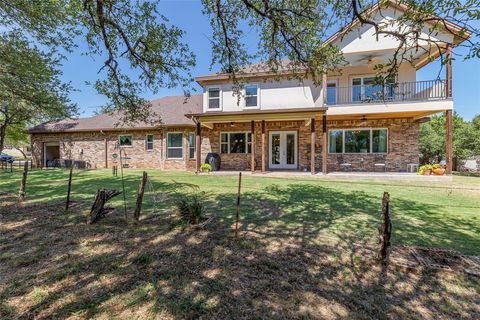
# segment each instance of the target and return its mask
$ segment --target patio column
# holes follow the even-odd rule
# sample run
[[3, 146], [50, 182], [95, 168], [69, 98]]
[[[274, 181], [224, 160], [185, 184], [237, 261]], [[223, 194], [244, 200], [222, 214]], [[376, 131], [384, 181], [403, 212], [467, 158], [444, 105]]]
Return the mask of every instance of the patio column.
[[265, 173], [266, 166], [265, 163], [266, 159], [265, 158], [265, 120], [262, 120], [261, 125], [261, 160], [262, 164], [261, 165], [261, 169], [262, 173]]
[[452, 153], [453, 137], [453, 125], [452, 114], [452, 110], [447, 110], [446, 113], [446, 171], [447, 175], [452, 173], [453, 157]]
[[322, 172], [323, 174], [327, 174], [328, 151], [328, 147], [327, 132], [328, 134], [327, 127], [327, 117], [325, 113], [324, 113], [322, 117], [322, 146], [323, 144], [322, 151]]
[[447, 57], [446, 70], [446, 82], [445, 86], [446, 92], [446, 97], [451, 99], [452, 95], [452, 44], [448, 43], [450, 44], [447, 44], [446, 53]]
[[201, 124], [202, 123], [198, 122], [196, 124], [196, 148], [195, 146], [196, 154], [196, 171], [197, 173], [200, 172], [201, 160]]
[[255, 121], [252, 120], [251, 123], [251, 172], [254, 173], [255, 171]]
[[315, 118], [312, 118], [311, 121], [311, 160], [310, 158], [311, 166], [311, 174], [314, 175], [315, 173], [315, 142], [316, 138], [315, 127]]

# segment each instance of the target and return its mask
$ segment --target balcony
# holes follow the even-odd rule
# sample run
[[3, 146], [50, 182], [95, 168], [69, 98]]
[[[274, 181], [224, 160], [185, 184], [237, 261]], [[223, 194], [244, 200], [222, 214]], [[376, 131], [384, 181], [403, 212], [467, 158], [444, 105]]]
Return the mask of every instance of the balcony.
[[395, 83], [389, 83], [382, 85], [377, 84], [359, 85], [355, 85], [348, 87], [338, 87], [331, 84], [327, 85], [327, 105], [332, 106], [359, 104], [369, 104], [395, 102], [422, 101], [439, 100], [447, 98], [446, 80], [430, 80], [428, 81], [407, 82]]

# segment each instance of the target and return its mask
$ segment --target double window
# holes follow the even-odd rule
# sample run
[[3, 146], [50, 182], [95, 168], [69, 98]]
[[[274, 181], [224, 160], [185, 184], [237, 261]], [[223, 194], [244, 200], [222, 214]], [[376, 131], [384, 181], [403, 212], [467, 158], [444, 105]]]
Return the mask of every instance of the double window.
[[246, 85], [245, 88], [245, 107], [258, 107], [258, 86], [256, 85]]
[[154, 149], [154, 136], [151, 134], [147, 135], [146, 136], [146, 150], [149, 151], [150, 151]]
[[329, 153], [388, 153], [388, 129], [349, 129], [347, 130], [329, 130]]
[[128, 147], [132, 146], [132, 135], [120, 135], [119, 138], [119, 146], [122, 147]]
[[207, 92], [208, 96], [208, 109], [220, 109], [220, 93], [221, 93], [219, 88], [209, 88]]
[[240, 154], [251, 153], [251, 133], [243, 132], [229, 132], [227, 133], [221, 133], [220, 138], [220, 152], [223, 153]]
[[167, 158], [170, 159], [183, 159], [183, 133], [179, 132], [180, 133], [167, 133]]
[[364, 102], [388, 99], [393, 98], [395, 94], [395, 79], [391, 78], [386, 79], [384, 84], [378, 81], [382, 80], [375, 77], [360, 77], [352, 79], [352, 102]]

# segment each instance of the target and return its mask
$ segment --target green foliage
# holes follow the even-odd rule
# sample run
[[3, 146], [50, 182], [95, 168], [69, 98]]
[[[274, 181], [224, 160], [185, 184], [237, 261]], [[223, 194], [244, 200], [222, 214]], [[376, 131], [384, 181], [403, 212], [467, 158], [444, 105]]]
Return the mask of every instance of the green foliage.
[[211, 165], [206, 163], [205, 163], [200, 166], [200, 171], [206, 173], [210, 173], [212, 169]]
[[200, 222], [203, 216], [204, 208], [203, 202], [198, 194], [192, 194], [194, 193], [188, 195], [180, 197], [176, 200], [175, 205], [177, 209], [179, 215], [186, 221], [191, 224], [196, 224]]
[[[419, 146], [421, 155], [420, 160], [422, 164], [437, 163], [446, 157], [446, 119], [444, 114], [433, 116], [429, 122], [420, 125], [420, 129]], [[453, 157], [456, 159], [465, 159], [480, 153], [480, 126], [475, 124], [476, 118], [471, 122], [464, 121], [462, 117], [455, 112], [453, 116]]]

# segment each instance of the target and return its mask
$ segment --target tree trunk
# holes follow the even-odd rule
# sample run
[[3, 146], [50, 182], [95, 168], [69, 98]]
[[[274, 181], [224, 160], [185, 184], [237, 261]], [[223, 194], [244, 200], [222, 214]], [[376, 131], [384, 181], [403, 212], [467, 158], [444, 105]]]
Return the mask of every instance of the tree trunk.
[[112, 198], [122, 193], [115, 190], [102, 189], [98, 189], [96, 195], [95, 199], [90, 212], [87, 223], [91, 224], [95, 222], [104, 216], [114, 208], [109, 207], [105, 207], [105, 204]]
[[28, 162], [25, 162], [24, 165], [24, 169], [20, 187], [18, 200], [21, 202], [25, 200], [26, 194], [25, 190], [26, 190], [27, 177], [28, 171]]
[[147, 182], [147, 172], [145, 171], [144, 170], [142, 180], [139, 187], [139, 192], [138, 190], [137, 196], [136, 207], [134, 213], [134, 219], [137, 221], [139, 221], [143, 199], [145, 188], [145, 186]]
[[23, 150], [22, 149], [17, 147], [12, 147], [17, 150], [21, 153], [22, 153], [23, 156], [26, 160], [27, 157]]
[[4, 150], [4, 146], [6, 133], [6, 126], [7, 125], [3, 124], [0, 127], [0, 153]]

